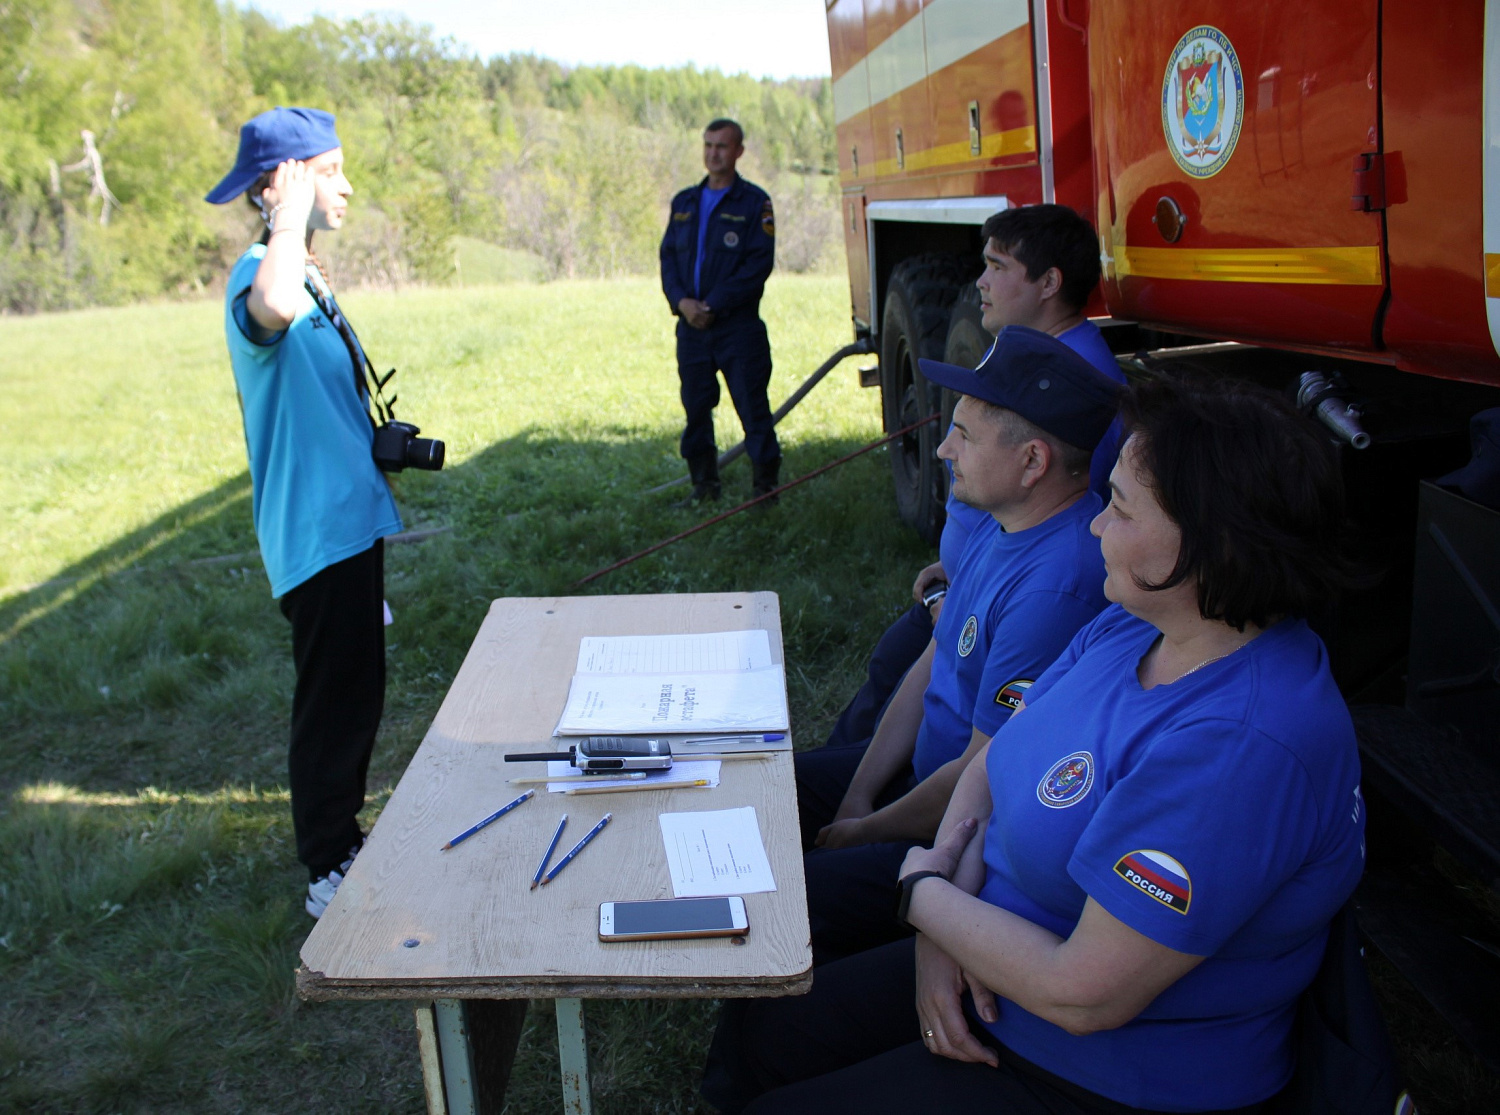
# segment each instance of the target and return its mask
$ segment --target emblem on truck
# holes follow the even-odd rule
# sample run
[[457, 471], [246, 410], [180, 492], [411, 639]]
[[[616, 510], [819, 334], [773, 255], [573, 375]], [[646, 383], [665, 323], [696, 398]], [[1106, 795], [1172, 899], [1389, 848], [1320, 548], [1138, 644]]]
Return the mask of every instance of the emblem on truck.
[[1168, 147], [1176, 164], [1193, 178], [1209, 178], [1223, 169], [1231, 156], [1240, 133], [1243, 115], [1243, 83], [1238, 57], [1226, 36], [1213, 26], [1201, 25], [1181, 36], [1168, 61], [1162, 87], [1162, 123]]

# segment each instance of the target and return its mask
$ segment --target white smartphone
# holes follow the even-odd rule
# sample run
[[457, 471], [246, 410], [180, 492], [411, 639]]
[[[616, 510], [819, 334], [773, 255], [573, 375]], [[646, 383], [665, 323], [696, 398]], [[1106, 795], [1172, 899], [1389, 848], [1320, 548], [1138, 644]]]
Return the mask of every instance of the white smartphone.
[[744, 899], [737, 897], [725, 897], [601, 903], [599, 914], [599, 936], [602, 941], [620, 941], [744, 935], [749, 930]]

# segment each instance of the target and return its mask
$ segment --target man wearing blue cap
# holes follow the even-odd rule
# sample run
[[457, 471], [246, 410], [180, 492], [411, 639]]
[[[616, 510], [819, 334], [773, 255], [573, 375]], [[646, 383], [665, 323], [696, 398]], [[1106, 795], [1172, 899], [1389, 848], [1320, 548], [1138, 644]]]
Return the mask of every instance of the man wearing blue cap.
[[313, 234], [341, 228], [351, 191], [332, 114], [310, 108], [275, 108], [243, 125], [236, 165], [205, 199], [220, 205], [243, 195], [265, 223], [263, 233], [233, 267], [226, 291], [225, 331], [241, 407], [252, 482], [254, 526], [273, 595], [291, 624], [296, 675], [289, 754], [289, 780], [297, 853], [310, 875], [303, 906], [312, 917], [321, 916], [363, 840], [356, 816], [365, 803], [366, 775], [383, 706], [385, 677], [382, 539], [403, 528], [390, 488], [372, 456], [373, 426], [364, 389], [363, 354], [310, 250]]
[[928, 649], [902, 682], [846, 790], [882, 804], [868, 815], [837, 820], [820, 831], [805, 861], [815, 951], [820, 962], [884, 942], [895, 929], [889, 917], [876, 916], [894, 901], [896, 870], [909, 847], [932, 838], [963, 768], [1020, 704], [1029, 685], [1068, 644], [1074, 634], [1105, 606], [1103, 561], [1088, 526], [1103, 504], [1089, 488], [1090, 453], [1114, 420], [1119, 387], [1066, 345], [1042, 331], [1013, 326], [1004, 329], [976, 371], [923, 360], [924, 376], [963, 394], [938, 455], [951, 464], [955, 497], [984, 513], [954, 571], [951, 586]]

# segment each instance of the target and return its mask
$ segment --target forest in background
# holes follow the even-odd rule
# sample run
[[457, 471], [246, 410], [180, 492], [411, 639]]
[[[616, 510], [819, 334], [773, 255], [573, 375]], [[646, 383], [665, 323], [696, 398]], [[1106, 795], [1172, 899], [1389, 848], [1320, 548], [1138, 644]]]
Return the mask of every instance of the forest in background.
[[464, 260], [510, 260], [536, 278], [599, 277], [652, 271], [671, 193], [701, 176], [701, 128], [713, 116], [732, 115], [748, 132], [741, 172], [770, 191], [777, 206], [778, 268], [798, 272], [836, 266], [841, 259], [831, 88], [828, 79], [777, 81], [686, 68], [575, 67], [520, 53], [482, 60], [422, 26], [385, 16], [284, 26], [255, 10], [207, 0], [0, 0], [0, 314], [197, 295], [212, 290], [257, 230], [257, 218], [244, 203], [209, 206], [201, 198], [233, 164], [240, 123], [274, 105], [311, 105], [335, 111], [355, 194], [344, 230], [318, 241], [319, 256], [338, 284], [382, 287], [466, 281]]

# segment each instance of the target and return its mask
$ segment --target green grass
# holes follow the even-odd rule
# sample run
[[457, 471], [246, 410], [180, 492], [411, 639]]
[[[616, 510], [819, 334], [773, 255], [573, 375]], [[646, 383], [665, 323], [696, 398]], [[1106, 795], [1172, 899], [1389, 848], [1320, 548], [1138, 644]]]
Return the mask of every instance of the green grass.
[[[283, 784], [291, 676], [288, 635], [255, 553], [242, 435], [216, 304], [202, 302], [0, 320], [0, 414], [23, 449], [0, 462], [0, 915], [0, 1112], [422, 1111], [412, 1011], [399, 1003], [300, 1004], [292, 976], [306, 931]], [[345, 305], [380, 367], [398, 366], [399, 413], [448, 443], [448, 468], [398, 480], [407, 528], [450, 528], [427, 541], [388, 549], [387, 590], [394, 611], [386, 714], [371, 773], [370, 823], [414, 752], [492, 597], [569, 592], [574, 580], [706, 517], [670, 506], [681, 493], [642, 494], [681, 473], [671, 319], [654, 282], [634, 280], [349, 295]], [[805, 740], [819, 739], [856, 683], [869, 645], [905, 601], [910, 576], [930, 555], [894, 518], [885, 454], [876, 452], [785, 496], [779, 509], [733, 519], [591, 585], [590, 593], [774, 589], [781, 597], [794, 727]], [[596, 1109], [606, 1112], [698, 1111], [695, 1085], [713, 1018], [707, 1002], [590, 1003]], [[848, 336], [846, 284], [839, 278], [775, 278], [764, 305], [778, 367], [770, 394], [777, 403]], [[789, 478], [879, 436], [877, 394], [857, 388], [852, 362], [831, 375], [780, 427]], [[532, 1008], [514, 1074], [512, 1111], [557, 1110], [558, 1070], [550, 1007]], [[727, 395], [719, 413], [721, 446], [739, 439]], [[726, 470], [730, 497], [749, 489], [747, 463]]]
[[455, 282], [461, 286], [476, 286], [520, 282], [539, 282], [546, 276], [547, 265], [541, 257], [523, 250], [503, 248], [471, 237], [455, 237], [453, 242], [455, 259]]

